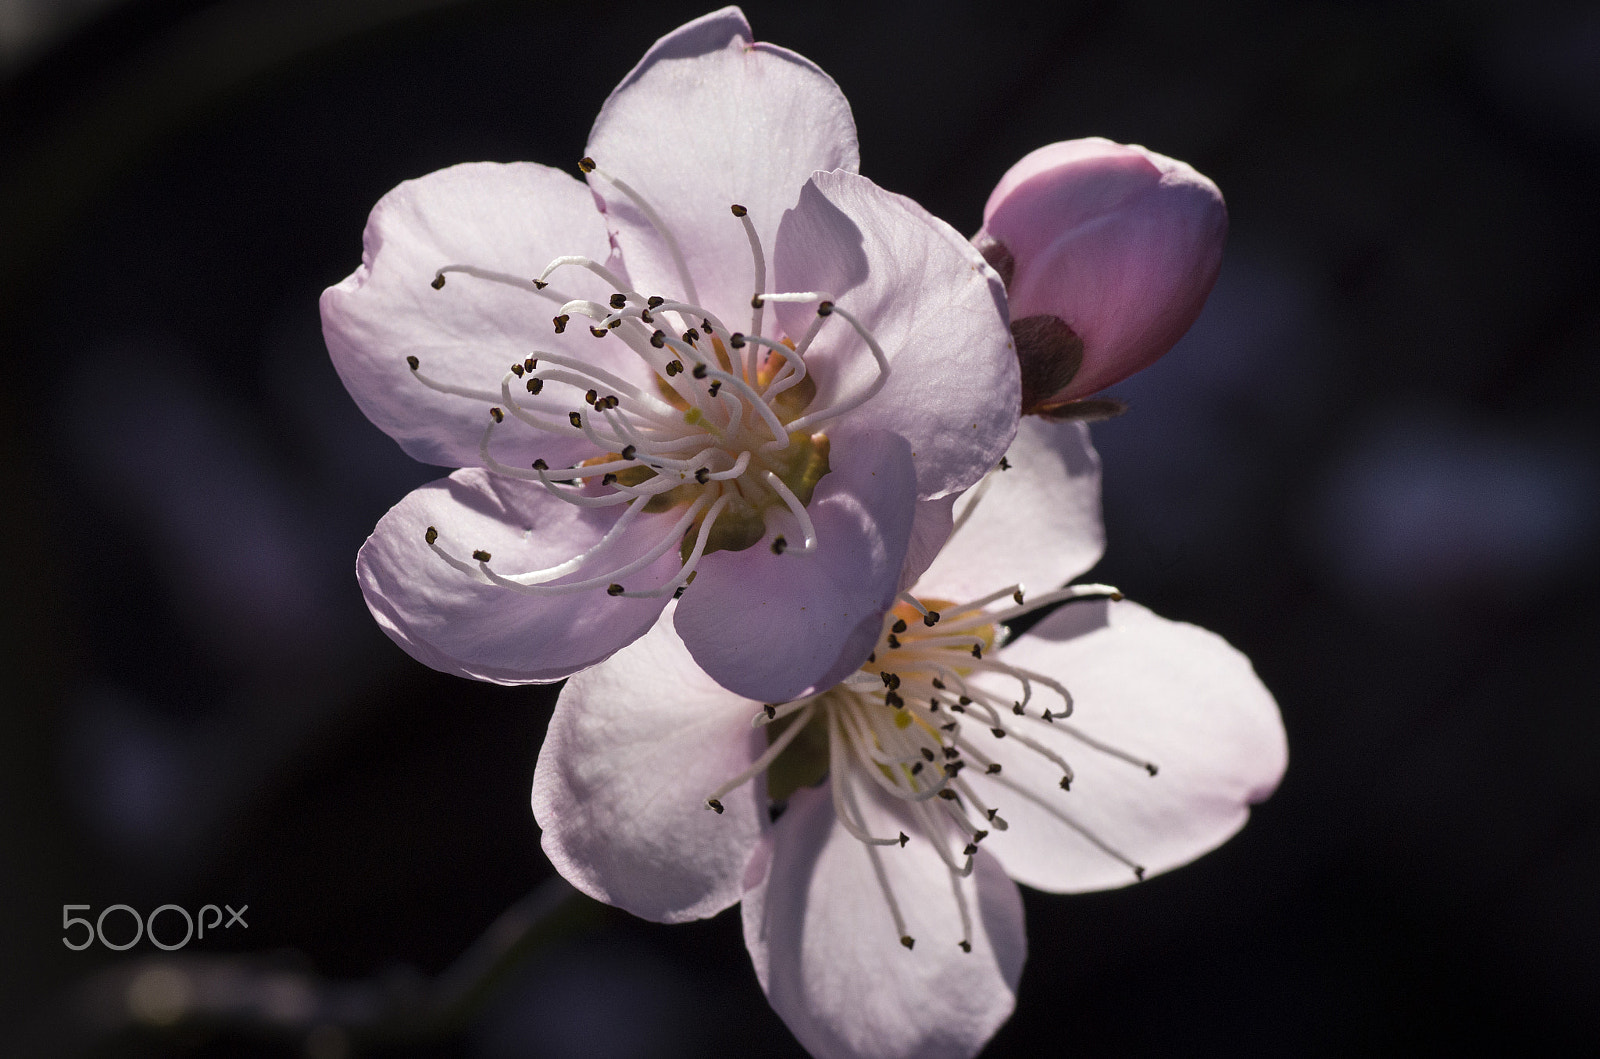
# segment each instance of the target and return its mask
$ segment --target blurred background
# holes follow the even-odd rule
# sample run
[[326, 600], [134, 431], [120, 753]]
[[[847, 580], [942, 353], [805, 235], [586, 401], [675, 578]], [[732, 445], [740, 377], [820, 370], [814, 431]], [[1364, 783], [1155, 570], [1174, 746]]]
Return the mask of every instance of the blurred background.
[[[0, 1053], [122, 1056], [676, 1056], [802, 1054], [758, 990], [733, 912], [699, 924], [662, 928], [589, 903], [561, 901], [526, 801], [553, 689], [490, 687], [433, 674], [390, 644], [368, 616], [352, 575], [355, 551], [385, 509], [440, 470], [413, 463], [361, 416], [331, 369], [320, 337], [317, 294], [357, 266], [367, 210], [397, 182], [466, 159], [575, 164], [599, 103], [654, 39], [705, 9], [699, 4], [477, 0], [0, 0], [0, 543]], [[1031, 950], [1015, 1016], [984, 1054], [1376, 1053], [1596, 1045], [1600, 959], [1600, 752], [1595, 671], [1600, 590], [1600, 209], [1600, 13], [1591, 5], [1335, 2], [749, 3], [755, 33], [811, 57], [842, 84], [859, 122], [864, 173], [972, 233], [991, 185], [1022, 153], [1051, 141], [1096, 133], [1189, 160], [1224, 188], [1233, 228], [1221, 278], [1203, 316], [1172, 355], [1114, 390], [1133, 410], [1094, 429], [1104, 460], [1109, 553], [1095, 574], [1163, 614], [1217, 630], [1246, 652], [1280, 701], [1292, 748], [1287, 780], [1236, 840], [1192, 866], [1117, 893], [1025, 897]], [[319, 1005], [421, 996], [508, 906], [526, 896], [551, 927], [467, 1017], [420, 1039], [375, 1041], [318, 1024]], [[196, 1022], [193, 989], [152, 965], [148, 940], [124, 953], [62, 945], [63, 904], [248, 908], [247, 927], [213, 931], [181, 954], [212, 965], [239, 1017]]]

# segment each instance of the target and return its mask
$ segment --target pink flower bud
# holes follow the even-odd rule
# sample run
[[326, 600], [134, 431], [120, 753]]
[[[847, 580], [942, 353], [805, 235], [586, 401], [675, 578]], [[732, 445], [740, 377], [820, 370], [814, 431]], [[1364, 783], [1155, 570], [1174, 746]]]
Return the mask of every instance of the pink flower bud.
[[1097, 137], [1055, 143], [1029, 153], [1004, 175], [986, 203], [983, 227], [973, 241], [1006, 282], [1022, 371], [1025, 412], [1069, 414], [1063, 407], [1147, 367], [1173, 346], [1196, 319], [1217, 276], [1227, 229], [1227, 212], [1217, 185], [1188, 165], [1135, 145], [1121, 145]]

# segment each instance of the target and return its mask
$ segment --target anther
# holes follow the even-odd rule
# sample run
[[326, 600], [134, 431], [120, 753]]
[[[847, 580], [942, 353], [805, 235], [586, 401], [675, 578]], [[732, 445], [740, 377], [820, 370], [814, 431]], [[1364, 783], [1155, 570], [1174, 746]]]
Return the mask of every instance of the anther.
[[538, 365], [537, 359], [533, 357], [527, 357], [523, 363], [523, 366], [526, 371], [533, 371]]
[[817, 308], [817, 312], [818, 316], [823, 317], [830, 316], [835, 305], [830, 301], [825, 300], [820, 302]]
[[611, 330], [615, 330], [620, 327], [622, 321], [620, 318], [616, 318], [609, 321], [605, 326]]
[[762, 708], [769, 720], [775, 718], [776, 714], [776, 706], [772, 704], [764, 704]]
[[716, 397], [722, 385], [722, 380], [714, 380], [708, 389], [708, 394], [713, 397]]
[[485, 563], [490, 561], [491, 557], [490, 553], [481, 549], [472, 552], [472, 558], [476, 561]]
[[1024, 594], [1023, 590], [1019, 589], [1012, 593], [1012, 596], [1017, 605], [1024, 605]]
[[642, 309], [640, 312], [640, 320], [645, 323], [649, 324], [654, 322], [654, 318], [648, 309]]
[[764, 307], [764, 300], [759, 293], [753, 296], [751, 300], [751, 307], [758, 309]]
[[680, 373], [684, 370], [681, 361], [674, 359], [665, 365], [665, 374], [670, 377]]
[[583, 426], [581, 412], [574, 411], [569, 413], [569, 420], [574, 427], [581, 428]]
[[438, 537], [438, 532], [434, 526], [428, 526], [424, 534], [425, 543], [431, 546], [435, 543]]
[[732, 216], [737, 217], [742, 217], [746, 216], [748, 211], [743, 205], [737, 204], [733, 204], [731, 207]]
[[696, 343], [700, 337], [700, 332], [692, 327], [681, 336], [684, 342], [690, 344]]
[[903, 633], [907, 631], [908, 626], [905, 620], [901, 619], [897, 619], [891, 628], [894, 633]]
[[673, 599], [677, 599], [681, 598], [685, 591], [687, 586], [680, 586], [673, 592]]
[[974, 856], [978, 851], [977, 844], [969, 842], [962, 852], [966, 856]]
[[[1025, 709], [1022, 704], [1019, 702], [1013, 704], [1012, 711], [1014, 714], [1019, 716], [1024, 715]], [[1046, 710], [1046, 714], [1048, 715], [1049, 710]]]
[[982, 648], [981, 644], [977, 644], [975, 643], [971, 650], [972, 657], [982, 660]]
[[913, 948], [915, 943], [914, 938], [909, 935], [902, 935], [900, 939], [900, 943], [909, 950]]
[[922, 771], [924, 766], [922, 762], [915, 762], [909, 770], [911, 775], [917, 775]]
[[707, 800], [707, 807], [721, 815], [724, 811], [724, 805], [717, 799], [713, 798]]
[[710, 471], [708, 467], [701, 467], [695, 471], [695, 479], [697, 483], [702, 484], [708, 483]]
[[512, 373], [518, 377], [522, 377], [525, 373], [525, 369], [521, 363], [513, 363], [511, 366]]
[[902, 831], [899, 834], [899, 843], [902, 849], [906, 846], [909, 840], [908, 836]]
[[652, 335], [650, 341], [651, 345], [656, 348], [663, 348], [665, 344], [665, 336], [664, 332], [658, 329]]
[[901, 684], [901, 679], [898, 674], [890, 673], [885, 673], [884, 676], [888, 685], [891, 689], [898, 690]]
[[986, 769], [986, 774], [991, 775], [996, 775], [1001, 773], [1003, 767], [998, 763], [990, 763]]
[[620, 454], [623, 460], [632, 460], [636, 457], [637, 449], [635, 445], [629, 444], [623, 448]]
[[664, 303], [665, 299], [660, 296], [652, 296], [647, 299], [647, 307], [651, 309], [657, 308]]
[[549, 286], [547, 282], [535, 278], [532, 282], [537, 290], [542, 290]]
[[614, 473], [607, 473], [602, 476], [602, 485], [608, 486], [614, 484], [617, 480], [617, 475]]
[[1006, 729], [999, 727], [995, 727], [990, 730], [996, 738], [1004, 738], [1007, 734]]
[[920, 752], [925, 759], [929, 762], [933, 762], [936, 756], [933, 750], [927, 747], [920, 748]]
[[976, 843], [980, 842], [989, 835], [989, 831], [980, 829], [975, 831], [974, 830], [972, 841]]
[[999, 470], [1005, 471], [1010, 469], [1011, 465], [1006, 457], [1002, 456], [998, 465]]
[[531, 465], [534, 470], [548, 470], [548, 464], [543, 458], [538, 458], [533, 461]]
[[955, 791], [948, 788], [948, 787], [938, 791], [938, 796], [945, 800], [956, 800], [958, 796]]
[[626, 305], [626, 298], [624, 294], [620, 293], [614, 293], [609, 300], [611, 307], [617, 309], [623, 309]]
[[594, 407], [599, 398], [598, 390], [590, 388], [585, 395], [583, 400], [592, 407]]
[[705, 378], [709, 370], [708, 366], [703, 362], [696, 364], [692, 370], [692, 375], [699, 380]]
[[783, 554], [787, 547], [787, 543], [786, 538], [780, 535], [774, 538], [771, 547], [773, 554], [778, 555]]
[[885, 691], [884, 699], [885, 703], [897, 709], [904, 707], [904, 701], [903, 697], [893, 690]]
[[595, 327], [591, 326], [589, 329], [591, 334], [598, 338], [604, 338], [609, 333], [609, 329], [605, 327]]
[[938, 678], [933, 678], [931, 681], [932, 686], [936, 689], [941, 690], [946, 690], [946, 685]]
[[736, 332], [730, 335], [729, 342], [730, 347], [734, 349], [741, 349], [746, 345], [746, 341], [744, 335]]
[[963, 940], [958, 943], [964, 952], [970, 954], [972, 951], [972, 945], [970, 941], [966, 940]]
[[950, 711], [957, 713], [962, 713], [966, 712], [964, 706], [959, 702], [950, 705]]
[[[1055, 716], [1048, 707], [1043, 712], [1041, 716], [1044, 721], [1053, 723]], [[1016, 712], [1021, 712], [1019, 708]]]
[[570, 319], [569, 315], [563, 314], [555, 317], [553, 319], [555, 333], [559, 334], [563, 333]]
[[1071, 787], [1071, 778], [1067, 776], [1063, 776], [1059, 783], [1060, 788], [1065, 791], [1070, 791]]
[[529, 378], [526, 383], [526, 387], [529, 393], [536, 395], [542, 391], [543, 385], [543, 380], [538, 378]]
[[503, 422], [504, 418], [503, 411], [498, 407], [490, 407], [490, 415], [494, 422], [499, 423]]
[[898, 638], [891, 632], [886, 638], [887, 644], [889, 648], [894, 649], [900, 648], [902, 645]]
[[620, 596], [625, 590], [621, 584], [616, 583], [611, 583], [606, 590], [608, 595], [613, 596]]
[[991, 808], [986, 811], [986, 819], [991, 822], [995, 821], [997, 817], [998, 808]]
[[445, 276], [440, 272], [431, 283], [432, 288], [436, 290], [442, 289], [445, 285]]
[[592, 158], [585, 156], [579, 160], [578, 166], [581, 172], [586, 175], [591, 172], [596, 168], [596, 164]]
[[1144, 766], [1150, 776], [1155, 777], [1158, 773], [1158, 766], [1152, 763], [1146, 763]]
[[961, 761], [955, 761], [945, 764], [944, 770], [947, 777], [955, 777], [964, 766], [965, 768], [965, 763]]
[[957, 757], [961, 754], [959, 748], [952, 746], [946, 746], [942, 748], [943, 755], [948, 759], [952, 759]]
[[940, 614], [936, 611], [930, 611], [922, 618], [926, 627], [933, 627], [940, 619]]
[[971, 705], [973, 700], [969, 697], [965, 695], [961, 695], [958, 699], [959, 704], [962, 706]]
[[420, 363], [419, 359], [413, 355], [406, 356], [406, 361], [410, 370], [415, 371], [419, 369]]

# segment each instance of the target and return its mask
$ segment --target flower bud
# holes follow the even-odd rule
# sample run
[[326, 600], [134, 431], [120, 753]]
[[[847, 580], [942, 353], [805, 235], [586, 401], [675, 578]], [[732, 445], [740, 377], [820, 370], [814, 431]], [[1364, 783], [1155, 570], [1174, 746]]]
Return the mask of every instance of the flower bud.
[[973, 241], [1006, 283], [1023, 379], [1023, 411], [1039, 414], [1078, 415], [1106, 402], [1066, 407], [1148, 366], [1173, 346], [1196, 319], [1217, 276], [1227, 229], [1227, 212], [1217, 185], [1188, 165], [1135, 145], [1121, 145], [1097, 137], [1055, 143], [1029, 153], [1004, 175], [986, 203], [983, 227]]

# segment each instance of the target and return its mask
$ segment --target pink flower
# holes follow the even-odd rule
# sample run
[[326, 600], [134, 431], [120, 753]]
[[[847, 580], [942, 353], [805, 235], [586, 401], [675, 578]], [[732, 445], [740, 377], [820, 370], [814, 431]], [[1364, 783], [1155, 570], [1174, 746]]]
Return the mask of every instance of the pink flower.
[[[1100, 555], [1099, 467], [1083, 424], [1025, 419], [1005, 469], [969, 493], [948, 543], [881, 623], [875, 651], [855, 673], [829, 691], [784, 703], [751, 701], [721, 688], [698, 669], [666, 621], [607, 662], [571, 679], [558, 702], [536, 770], [532, 801], [548, 856], [564, 876], [587, 893], [649, 919], [671, 922], [709, 916], [741, 899], [746, 943], [768, 999], [802, 1043], [819, 1058], [962, 1057], [974, 1055], [1011, 1013], [1026, 947], [1017, 881], [1053, 893], [1117, 887], [1185, 863], [1227, 840], [1275, 787], [1286, 765], [1285, 737], [1275, 704], [1243, 656], [1210, 632], [1158, 617], [1099, 584], [1049, 590], [1093, 565]], [[1068, 603], [1008, 643], [1003, 624], [1041, 605]], [[949, 528], [949, 504], [924, 504], [922, 529]], [[770, 821], [769, 797], [788, 800], [776, 823]], [[1024, 584], [1045, 590], [1023, 603]]]
[[1170, 349], [1196, 319], [1217, 277], [1228, 226], [1226, 209], [1217, 186], [1188, 165], [1135, 145], [1125, 146], [1097, 137], [1050, 144], [1027, 155], [1004, 175], [986, 203], [983, 227], [973, 241], [1005, 279], [1023, 373], [1024, 411], [1049, 414], [1142, 370]]
[[360, 268], [322, 296], [324, 331], [336, 368], [365, 413], [419, 460], [464, 468], [411, 494], [382, 519], [358, 558], [358, 578], [377, 621], [412, 656], [443, 671], [504, 683], [553, 681], [599, 661], [648, 630], [676, 594], [675, 628], [699, 665], [738, 693], [780, 700], [850, 673], [871, 648], [909, 544], [915, 503], [966, 489], [1002, 454], [1016, 427], [1020, 389], [1000, 281], [968, 242], [915, 204], [857, 175], [856, 128], [835, 82], [799, 55], [753, 40], [742, 13], [727, 7], [662, 37], [606, 101], [590, 136], [584, 183], [539, 164], [464, 164], [400, 185], [373, 209]]

